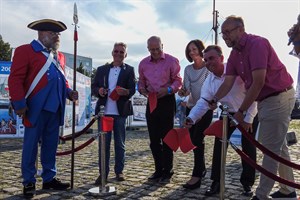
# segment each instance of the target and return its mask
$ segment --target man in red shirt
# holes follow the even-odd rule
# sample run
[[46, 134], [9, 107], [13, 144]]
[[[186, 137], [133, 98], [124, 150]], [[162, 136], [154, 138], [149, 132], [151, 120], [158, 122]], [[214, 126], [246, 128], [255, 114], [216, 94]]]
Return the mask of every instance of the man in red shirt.
[[173, 152], [163, 140], [168, 131], [172, 129], [174, 125], [174, 116], [176, 108], [175, 94], [182, 85], [182, 79], [180, 76], [180, 67], [178, 59], [170, 55], [163, 52], [163, 45], [160, 38], [156, 36], [151, 36], [147, 42], [148, 48], [150, 55], [142, 60], [139, 65], [139, 74], [138, 91], [147, 98], [149, 93], [154, 94], [154, 98], [157, 98], [157, 107], [150, 113], [149, 99], [148, 98], [146, 113], [146, 117], [150, 140], [150, 147], [154, 159], [155, 167], [155, 171], [149, 178], [149, 180], [154, 180], [167, 181], [173, 176]]
[[[246, 95], [238, 111], [233, 117], [241, 124], [244, 118], [244, 113], [254, 101], [258, 101], [258, 116], [260, 124], [259, 133], [259, 141], [268, 149], [288, 160], [290, 160], [286, 139], [286, 135], [289, 125], [291, 113], [295, 102], [295, 91], [293, 87], [293, 81], [284, 64], [282, 64], [273, 48], [267, 39], [262, 37], [246, 33], [243, 18], [235, 16], [228, 16], [222, 25], [222, 36], [227, 46], [233, 48], [228, 59], [225, 79], [215, 96], [215, 101], [217, 101], [226, 95], [230, 90], [237, 76], [241, 77], [245, 83], [247, 91]], [[296, 198], [296, 194], [295, 189], [286, 185], [280, 184], [280, 189], [269, 196], [274, 185], [275, 181], [266, 176], [261, 173], [260, 182], [256, 190], [256, 195], [252, 198], [253, 200], [262, 199]], [[262, 167], [276, 175], [278, 170], [280, 177], [285, 179], [294, 182], [293, 172], [291, 168], [274, 160], [268, 156], [263, 156]]]

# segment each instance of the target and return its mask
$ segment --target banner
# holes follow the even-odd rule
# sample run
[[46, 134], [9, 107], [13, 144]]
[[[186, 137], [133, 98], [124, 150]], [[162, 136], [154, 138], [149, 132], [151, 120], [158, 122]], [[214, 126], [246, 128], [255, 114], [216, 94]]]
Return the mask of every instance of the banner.
[[8, 77], [10, 73], [10, 70], [11, 62], [5, 61], [0, 61], [0, 121], [1, 119], [0, 128], [0, 138], [3, 137], [23, 137], [24, 131], [24, 127], [21, 122], [21, 119], [17, 117], [15, 113], [10, 109], [9, 108], [10, 103], [9, 99], [8, 82]]
[[[91, 105], [91, 78], [84, 75], [78, 72], [76, 72], [76, 90], [78, 91], [78, 95], [79, 97], [77, 102], [76, 100], [75, 114], [76, 112], [75, 121], [75, 127], [76, 131], [80, 130], [86, 126], [84, 125], [87, 125], [91, 119], [92, 112]], [[64, 129], [63, 135], [71, 134], [72, 124], [72, 116], [73, 102], [67, 99], [66, 102], [65, 118]], [[65, 68], [65, 72], [66, 78], [68, 81], [70, 88], [73, 88], [73, 73], [74, 73], [72, 68], [66, 66]]]
[[137, 90], [135, 94], [132, 98], [133, 110], [134, 115], [133, 116], [133, 120], [136, 121], [146, 121], [146, 117], [145, 116], [146, 112], [147, 98], [140, 94], [139, 93]]

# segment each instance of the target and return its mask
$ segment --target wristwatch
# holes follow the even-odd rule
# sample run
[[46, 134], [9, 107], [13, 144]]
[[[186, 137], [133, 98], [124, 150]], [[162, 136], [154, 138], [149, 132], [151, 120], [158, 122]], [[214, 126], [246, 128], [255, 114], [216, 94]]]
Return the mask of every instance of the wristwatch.
[[168, 94], [172, 94], [173, 90], [172, 87], [168, 87], [167, 90], [168, 88], [167, 92], [168, 90]]
[[218, 99], [215, 95], [211, 101], [211, 103], [217, 103], [218, 101]]
[[248, 111], [244, 111], [239, 108], [238, 111], [239, 112], [245, 116], [247, 112]]

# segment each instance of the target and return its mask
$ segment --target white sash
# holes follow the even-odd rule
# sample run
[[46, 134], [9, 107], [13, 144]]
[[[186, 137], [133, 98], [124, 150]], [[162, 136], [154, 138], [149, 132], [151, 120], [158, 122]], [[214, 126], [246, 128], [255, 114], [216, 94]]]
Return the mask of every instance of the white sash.
[[[47, 58], [47, 60], [43, 67], [41, 69], [36, 76], [30, 86], [26, 94], [25, 98], [27, 98], [31, 93], [34, 89], [42, 77], [46, 72], [52, 63], [56, 66], [59, 71], [64, 75], [64, 72], [60, 66], [60, 65], [54, 58], [53, 54], [52, 52], [48, 53], [46, 52], [42, 52]], [[57, 66], [58, 64], [59, 66]]]

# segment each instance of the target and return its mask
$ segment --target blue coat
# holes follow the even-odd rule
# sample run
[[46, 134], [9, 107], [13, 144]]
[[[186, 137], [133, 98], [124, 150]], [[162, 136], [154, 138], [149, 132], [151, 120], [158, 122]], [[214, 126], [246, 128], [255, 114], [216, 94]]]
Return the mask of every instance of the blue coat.
[[[64, 120], [65, 102], [68, 95], [72, 90], [69, 87], [64, 75], [58, 70], [53, 63], [52, 63], [47, 71], [38, 83], [33, 91], [27, 99], [24, 98], [33, 80], [45, 63], [48, 58], [42, 53], [43, 47], [38, 41], [34, 40], [29, 44], [23, 45], [17, 48], [16, 48], [11, 68], [11, 72], [8, 79], [8, 83], [10, 96], [13, 107], [16, 111], [27, 106], [28, 110], [26, 113], [26, 117], [23, 122], [26, 127], [34, 126], [39, 117], [41, 110], [45, 110], [56, 113], [59, 108], [61, 112], [60, 122], [59, 126], [64, 124]], [[63, 70], [65, 66], [65, 58], [62, 53], [58, 53], [58, 59]]]

